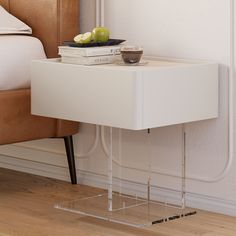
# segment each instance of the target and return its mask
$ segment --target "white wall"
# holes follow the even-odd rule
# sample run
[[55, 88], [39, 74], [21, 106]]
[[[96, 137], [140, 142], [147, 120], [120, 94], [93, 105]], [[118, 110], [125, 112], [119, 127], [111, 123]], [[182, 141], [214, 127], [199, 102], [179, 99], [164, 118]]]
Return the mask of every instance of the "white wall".
[[79, 18], [80, 24], [80, 28], [81, 32], [85, 32], [90, 31], [92, 30], [95, 24], [96, 19], [95, 16], [96, 11], [95, 4], [96, 0], [80, 0], [80, 20]]
[[[128, 43], [142, 45], [147, 55], [214, 60], [220, 63], [220, 115], [218, 119], [192, 123], [186, 125], [187, 135], [187, 175], [197, 179], [199, 177], [216, 177], [222, 172], [227, 161], [228, 153], [228, 81], [230, 17], [230, 0], [113, 0], [105, 0], [105, 24], [110, 29], [112, 37], [117, 38], [127, 39]], [[148, 175], [147, 171], [151, 162], [152, 178], [152, 185], [161, 186], [171, 189], [180, 189], [180, 182], [178, 178], [167, 176], [159, 173], [168, 173], [172, 175], [179, 175], [181, 168], [181, 139], [182, 125], [177, 125], [163, 128], [153, 129], [150, 136], [150, 146], [148, 146], [146, 131], [132, 131], [122, 130], [119, 141], [119, 130], [115, 129], [115, 160], [123, 166], [119, 171], [116, 167], [116, 176], [136, 182], [146, 183]], [[63, 143], [59, 140], [43, 140], [16, 145], [0, 147], [0, 152], [5, 156], [0, 159], [1, 166], [63, 179], [68, 179]], [[234, 160], [232, 166], [225, 179], [211, 183], [189, 179], [187, 183], [188, 200], [190, 205], [236, 215], [236, 164]], [[106, 173], [107, 159], [99, 140], [99, 145], [93, 154], [87, 159], [76, 159], [81, 182], [97, 185], [101, 184]], [[80, 134], [75, 137], [75, 147], [77, 155], [82, 152], [86, 152], [91, 146], [94, 140], [95, 129], [94, 125], [81, 124]], [[82, 0], [81, 31], [87, 31], [92, 29], [94, 25], [94, 1]]]

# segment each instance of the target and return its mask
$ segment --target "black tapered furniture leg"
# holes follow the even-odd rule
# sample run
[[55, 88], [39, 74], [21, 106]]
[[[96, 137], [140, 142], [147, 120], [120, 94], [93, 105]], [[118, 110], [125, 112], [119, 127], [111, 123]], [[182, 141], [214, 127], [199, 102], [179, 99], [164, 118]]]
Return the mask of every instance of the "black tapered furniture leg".
[[69, 169], [71, 181], [72, 184], [77, 184], [76, 168], [75, 163], [74, 151], [73, 144], [73, 140], [72, 136], [65, 136], [64, 138], [63, 136], [65, 145], [67, 157]]

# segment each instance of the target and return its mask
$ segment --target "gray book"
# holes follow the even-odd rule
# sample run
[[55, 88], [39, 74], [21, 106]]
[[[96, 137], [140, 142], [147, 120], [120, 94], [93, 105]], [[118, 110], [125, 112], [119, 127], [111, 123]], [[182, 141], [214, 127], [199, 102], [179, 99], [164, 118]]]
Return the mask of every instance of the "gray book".
[[62, 56], [61, 58], [61, 62], [64, 63], [72, 64], [85, 65], [93, 65], [106, 64], [110, 64], [114, 63], [120, 59], [120, 56], [116, 55], [107, 55], [105, 56], [101, 56], [85, 57], [81, 56], [77, 57], [67, 56]]
[[62, 46], [58, 46], [59, 52], [58, 54], [62, 56], [74, 57], [79, 56], [87, 57], [98, 56], [115, 55], [119, 55], [121, 46], [119, 45], [115, 45], [117, 46], [109, 46], [91, 47], [78, 47]]

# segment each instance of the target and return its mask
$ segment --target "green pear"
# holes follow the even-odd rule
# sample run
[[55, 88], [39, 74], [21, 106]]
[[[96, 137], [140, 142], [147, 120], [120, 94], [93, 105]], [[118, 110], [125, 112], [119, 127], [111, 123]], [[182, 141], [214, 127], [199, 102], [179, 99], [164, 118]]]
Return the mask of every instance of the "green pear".
[[97, 27], [93, 29], [92, 34], [92, 39], [94, 42], [103, 43], [108, 41], [109, 39], [110, 32], [109, 31], [106, 27]]

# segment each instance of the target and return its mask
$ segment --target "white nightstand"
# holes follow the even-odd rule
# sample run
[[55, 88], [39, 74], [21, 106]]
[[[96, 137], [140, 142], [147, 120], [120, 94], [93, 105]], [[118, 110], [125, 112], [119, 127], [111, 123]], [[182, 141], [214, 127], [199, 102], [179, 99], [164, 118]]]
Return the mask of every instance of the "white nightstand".
[[[143, 58], [149, 64], [142, 66], [129, 66], [113, 64], [90, 66], [85, 66], [61, 63], [59, 59], [42, 60], [34, 61], [32, 65], [31, 86], [31, 96], [32, 114], [96, 124], [134, 130], [141, 130], [214, 118], [218, 118], [218, 64], [210, 62], [194, 61], [154, 58]], [[162, 209], [164, 215], [157, 215], [149, 209], [154, 209], [159, 205], [150, 201], [150, 186], [147, 187], [147, 199], [128, 198], [124, 196], [116, 196], [112, 194], [112, 151], [110, 155], [108, 173], [108, 195], [88, 199], [84, 199], [58, 205], [57, 207], [74, 212], [135, 226], [144, 226], [187, 215], [191, 210], [184, 211], [185, 203], [185, 153], [183, 153], [182, 200], [182, 208], [177, 211], [175, 207], [166, 216], [166, 211]], [[98, 198], [102, 200], [97, 205], [103, 206], [105, 210], [99, 209], [95, 210], [90, 208]], [[145, 219], [141, 220], [134, 217], [135, 210]], [[124, 221], [124, 216], [135, 208], [134, 212], [129, 213], [132, 217], [128, 216]], [[136, 208], [146, 206], [145, 210]], [[108, 209], [105, 207], [108, 200]], [[114, 201], [112, 207], [112, 196]], [[112, 127], [110, 131], [112, 136]], [[110, 148], [112, 149], [112, 141]]]
[[31, 83], [32, 91], [32, 113], [36, 115], [40, 115], [90, 123], [134, 130], [138, 130], [214, 118], [218, 117], [218, 65], [215, 63], [199, 62], [178, 60], [161, 60], [153, 59], [145, 66], [123, 66], [110, 64], [93, 66], [84, 66], [68, 64], [63, 64], [58, 60], [42, 60], [33, 62]]

